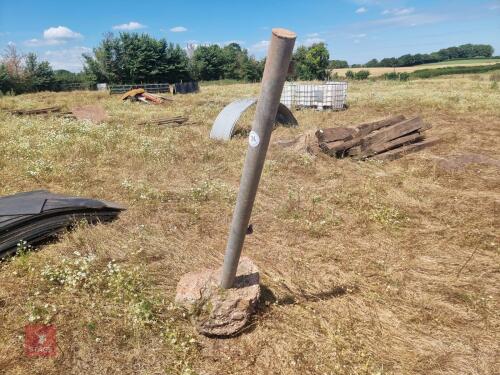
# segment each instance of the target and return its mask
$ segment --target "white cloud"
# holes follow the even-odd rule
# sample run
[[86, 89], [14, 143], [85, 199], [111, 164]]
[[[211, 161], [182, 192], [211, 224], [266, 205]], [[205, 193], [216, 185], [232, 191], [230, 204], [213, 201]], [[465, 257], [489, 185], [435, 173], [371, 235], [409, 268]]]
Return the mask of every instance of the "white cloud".
[[249, 50], [255, 53], [267, 51], [268, 47], [270, 42], [267, 40], [262, 40], [252, 45]]
[[177, 26], [172, 28], [171, 27], [170, 31], [175, 33], [182, 32], [186, 32], [188, 29], [185, 27], [181, 26]]
[[60, 40], [75, 39], [82, 38], [81, 34], [73, 31], [67, 27], [63, 26], [59, 26], [55, 27], [51, 27], [48, 29], [44, 30], [43, 34], [43, 38], [47, 40]]
[[45, 51], [43, 55], [43, 59], [48, 61], [54, 69], [63, 69], [75, 72], [81, 71], [83, 67], [83, 60], [82, 53], [89, 53], [93, 50], [87, 47], [79, 46], [70, 48], [57, 50], [51, 50]]
[[141, 24], [141, 23], [133, 21], [123, 24], [116, 25], [112, 27], [114, 30], [129, 31], [146, 28], [147, 26]]
[[355, 38], [357, 39], [364, 38], [368, 35], [365, 33], [361, 33], [359, 34], [355, 34], [351, 35], [351, 38]]
[[359, 7], [361, 8], [356, 9], [355, 13], [358, 14], [366, 13], [367, 12], [367, 8], [363, 7]]
[[417, 13], [413, 14], [403, 15], [369, 21], [365, 26], [391, 26], [412, 27], [421, 25], [437, 23], [446, 19], [447, 15], [441, 14], [432, 14]]
[[56, 45], [64, 44], [66, 42], [65, 40], [55, 39], [40, 39], [34, 38], [24, 42], [24, 45], [31, 47], [38, 47]]
[[308, 38], [306, 39], [305, 39], [303, 44], [306, 46], [310, 46], [314, 44], [320, 43], [324, 43], [325, 41], [325, 39], [319, 38]]
[[415, 9], [416, 8], [395, 8], [391, 9], [387, 9], [385, 10], [380, 14], [384, 15], [401, 16], [408, 15], [414, 13]]
[[51, 46], [63, 44], [70, 40], [74, 40], [83, 38], [82, 34], [74, 31], [64, 26], [59, 26], [55, 27], [51, 27], [43, 31], [43, 39], [33, 38], [24, 42], [24, 45], [31, 47]]
[[320, 34], [316, 32], [317, 33], [310, 33], [306, 35], [306, 36], [310, 38], [319, 37]]

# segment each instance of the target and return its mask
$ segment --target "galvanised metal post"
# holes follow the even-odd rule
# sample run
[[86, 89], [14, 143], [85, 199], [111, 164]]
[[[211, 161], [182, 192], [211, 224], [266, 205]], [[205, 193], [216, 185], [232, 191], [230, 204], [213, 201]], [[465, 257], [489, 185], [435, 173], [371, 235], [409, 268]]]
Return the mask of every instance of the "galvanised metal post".
[[221, 278], [221, 287], [227, 289], [233, 286], [242, 249], [256, 194], [267, 151], [283, 88], [289, 67], [296, 37], [295, 33], [285, 29], [273, 29], [263, 76], [260, 94], [257, 104], [256, 112], [252, 128], [249, 137], [249, 145], [244, 164], [236, 206], [234, 212], [226, 250]]

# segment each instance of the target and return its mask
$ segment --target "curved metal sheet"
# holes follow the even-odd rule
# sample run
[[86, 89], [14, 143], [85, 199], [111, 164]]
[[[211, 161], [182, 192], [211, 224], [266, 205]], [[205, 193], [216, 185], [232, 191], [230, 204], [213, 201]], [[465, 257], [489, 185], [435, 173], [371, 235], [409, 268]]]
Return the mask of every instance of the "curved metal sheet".
[[233, 134], [236, 123], [240, 117], [242, 113], [258, 100], [255, 98], [248, 98], [234, 101], [225, 107], [219, 114], [215, 120], [210, 133], [210, 138], [215, 139], [226, 140], [230, 140]]
[[298, 122], [291, 111], [287, 106], [282, 103], [279, 103], [278, 112], [277, 111], [276, 121], [284, 125], [288, 125], [293, 127], [298, 126]]
[[[257, 99], [255, 98], [247, 98], [245, 99], [241, 99], [234, 101], [226, 106], [219, 114], [215, 120], [210, 133], [210, 139], [230, 140], [234, 133], [236, 124], [242, 113], [252, 105], [256, 103]], [[299, 124], [292, 113], [287, 107], [280, 103], [276, 117], [276, 121], [285, 125], [297, 126]]]

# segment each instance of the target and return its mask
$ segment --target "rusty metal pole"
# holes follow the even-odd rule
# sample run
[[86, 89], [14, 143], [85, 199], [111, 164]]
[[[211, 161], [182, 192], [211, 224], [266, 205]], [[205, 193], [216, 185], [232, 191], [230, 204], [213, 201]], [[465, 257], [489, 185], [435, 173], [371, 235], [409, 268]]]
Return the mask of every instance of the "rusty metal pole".
[[268, 147], [272, 130], [280, 101], [280, 98], [290, 63], [296, 37], [295, 33], [285, 29], [273, 29], [261, 85], [261, 90], [257, 105], [254, 121], [249, 137], [249, 145], [242, 173], [239, 191], [229, 234], [221, 279], [221, 287], [227, 289], [233, 286], [242, 249], [256, 194]]

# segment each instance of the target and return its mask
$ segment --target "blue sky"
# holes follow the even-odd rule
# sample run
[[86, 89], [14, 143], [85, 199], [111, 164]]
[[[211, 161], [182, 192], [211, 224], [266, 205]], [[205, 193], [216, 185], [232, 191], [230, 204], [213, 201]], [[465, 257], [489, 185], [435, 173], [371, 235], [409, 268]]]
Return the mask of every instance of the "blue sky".
[[327, 43], [332, 58], [346, 60], [350, 63], [363, 63], [372, 58], [399, 56], [406, 53], [431, 52], [445, 47], [467, 43], [484, 43], [493, 45], [496, 54], [500, 56], [500, 0], [420, 0], [299, 0], [278, 1], [274, 0], [233, 1], [211, 0], [116, 1], [92, 0], [79, 1], [25, 0], [0, 0], [0, 46], [4, 47], [10, 42], [23, 52], [35, 51], [42, 59], [49, 61], [55, 68], [79, 71], [82, 65], [81, 54], [97, 46], [105, 32], [125, 30], [149, 33], [156, 37], [163, 37], [184, 47], [189, 43], [201, 44], [212, 43], [224, 44], [236, 41], [258, 58], [265, 55], [271, 27], [287, 27], [298, 34], [297, 44], [309, 44], [321, 41]]

